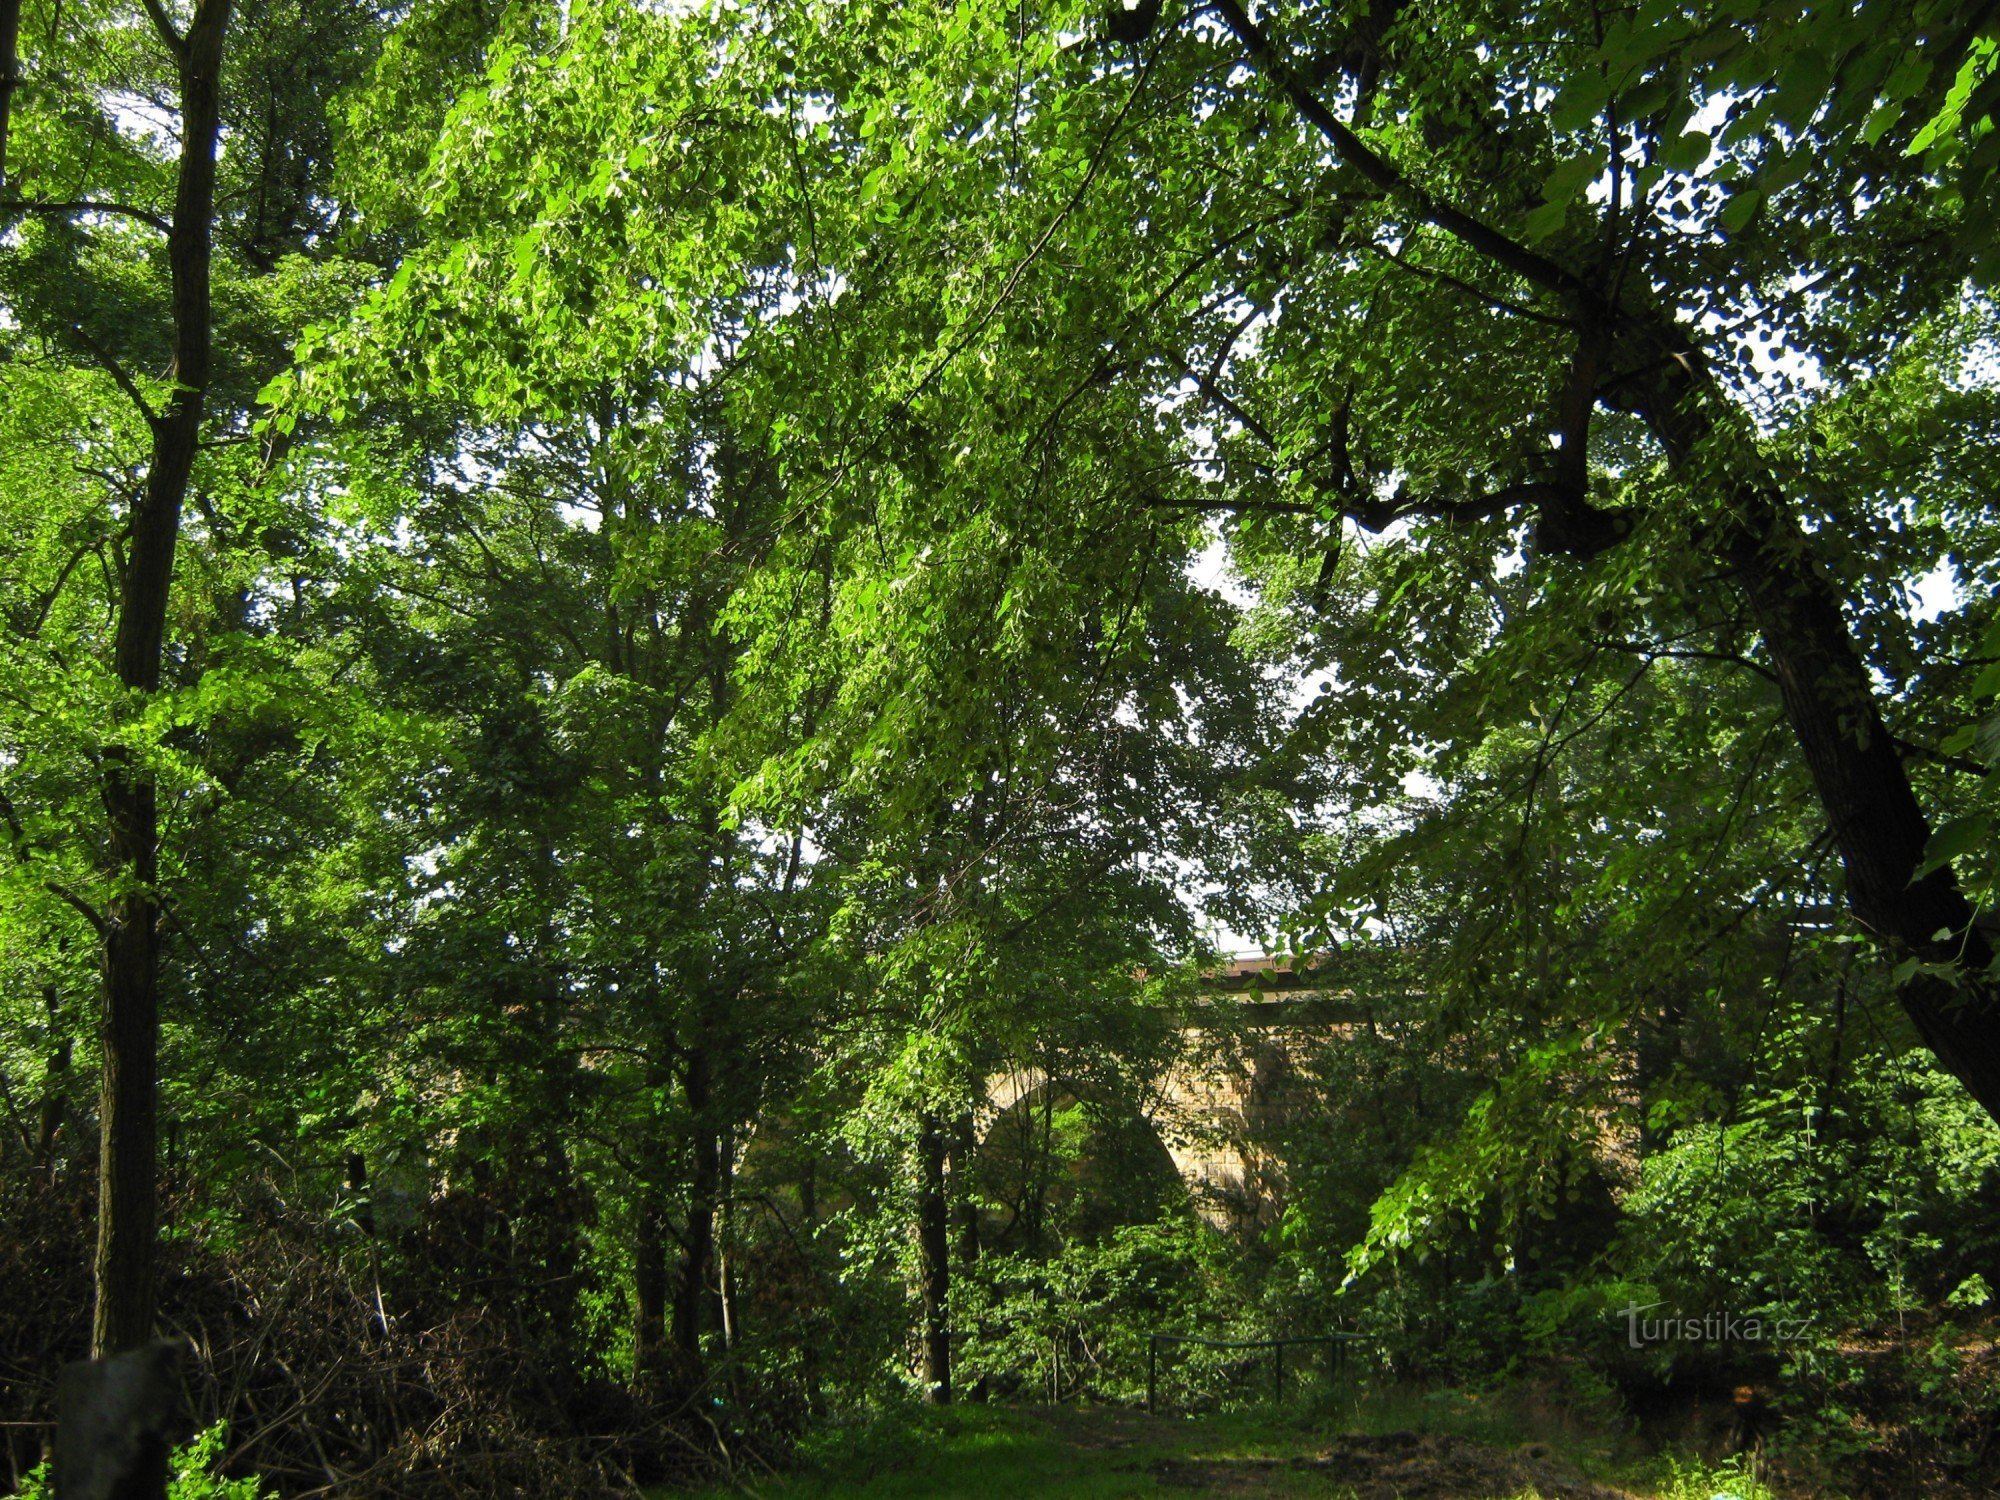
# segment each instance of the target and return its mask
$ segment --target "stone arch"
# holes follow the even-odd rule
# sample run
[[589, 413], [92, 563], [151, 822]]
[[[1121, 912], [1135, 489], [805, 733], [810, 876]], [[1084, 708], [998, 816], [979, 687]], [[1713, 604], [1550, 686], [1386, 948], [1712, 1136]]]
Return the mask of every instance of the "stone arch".
[[[1145, 1109], [1090, 1109], [1086, 1091], [1062, 1076], [1051, 1078], [1037, 1067], [997, 1073], [987, 1082], [985, 1107], [975, 1121], [973, 1169], [987, 1198], [1024, 1211], [1032, 1191], [1038, 1198], [1022, 1232], [1032, 1238], [1042, 1230], [1041, 1212], [1066, 1208], [1073, 1229], [1088, 1234], [1124, 1223], [1152, 1220], [1166, 1204], [1177, 1201], [1185, 1183], [1172, 1150]], [[982, 1229], [981, 1239], [1008, 1239], [1024, 1216], [1020, 1211]], [[1060, 1119], [1066, 1128], [1060, 1142], [1041, 1138], [1041, 1124]], [[1042, 1153], [1052, 1149], [1065, 1155], [1057, 1161]], [[1036, 1120], [1045, 1105], [1050, 1114]]]

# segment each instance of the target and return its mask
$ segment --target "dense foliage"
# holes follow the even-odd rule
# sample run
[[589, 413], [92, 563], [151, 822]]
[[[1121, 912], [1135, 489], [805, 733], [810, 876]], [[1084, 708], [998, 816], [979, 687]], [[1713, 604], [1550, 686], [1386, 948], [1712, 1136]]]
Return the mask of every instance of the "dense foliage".
[[[810, 1431], [910, 1399], [1139, 1399], [1150, 1333], [1367, 1335], [1349, 1369], [1438, 1382], [1541, 1379], [1664, 1433], [1683, 1394], [1775, 1387], [1793, 1450], [1850, 1485], [1990, 1482], [1996, 1405], [1988, 1310], [2000, 1273], [2000, 979], [1986, 915], [2000, 880], [2000, 311], [2000, 40], [1990, 8], [1946, 0], [1210, 3], [351, 0], [3, 0], [0, 84], [0, 1281], [0, 1406], [10, 1481], [34, 1468], [62, 1361], [185, 1335], [199, 1354], [185, 1493], [606, 1493], [776, 1456]], [[1266, 1378], [1252, 1355], [1177, 1354], [1175, 1401], [1250, 1400]], [[1640, 1322], [1751, 1318], [1758, 1335], [1640, 1335]], [[1246, 944], [1282, 953], [1262, 979], [1218, 968]]]

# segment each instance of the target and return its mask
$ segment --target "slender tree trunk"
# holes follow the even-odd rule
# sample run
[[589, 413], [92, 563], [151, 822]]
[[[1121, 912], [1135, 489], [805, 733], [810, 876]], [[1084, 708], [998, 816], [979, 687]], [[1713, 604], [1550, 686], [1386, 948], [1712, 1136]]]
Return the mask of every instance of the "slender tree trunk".
[[7, 150], [10, 131], [12, 105], [20, 82], [18, 43], [21, 0], [0, 0], [0, 185], [8, 184], [7, 163]]
[[46, 1061], [42, 1093], [37, 1108], [37, 1126], [35, 1146], [37, 1163], [44, 1172], [52, 1172], [56, 1146], [63, 1126], [64, 1106], [62, 1088], [70, 1069], [73, 1052], [73, 1043], [66, 1037], [52, 1049]]
[[377, 1233], [365, 1156], [357, 1151], [349, 1151], [345, 1158], [345, 1183], [352, 1205], [352, 1217], [357, 1226], [366, 1237], [373, 1239]]
[[926, 1402], [949, 1405], [952, 1393], [949, 1316], [950, 1234], [946, 1172], [947, 1142], [939, 1121], [927, 1112], [921, 1121], [917, 1145], [918, 1170], [917, 1227], [921, 1311], [922, 1357], [921, 1374]]
[[719, 1190], [717, 1210], [716, 1263], [717, 1303], [724, 1351], [735, 1349], [740, 1335], [739, 1318], [731, 1254], [734, 1223], [733, 1198], [733, 1181], [735, 1150], [733, 1143], [719, 1142]]
[[[102, 795], [108, 822], [108, 865], [118, 889], [104, 911], [100, 1176], [93, 1352], [100, 1357], [140, 1345], [152, 1335], [156, 1227], [158, 984], [157, 810], [152, 776], [119, 744], [104, 750]], [[174, 394], [151, 422], [153, 443], [146, 485], [130, 519], [128, 559], [121, 585], [113, 664], [121, 683], [137, 695], [156, 692], [181, 512], [198, 448], [210, 355], [210, 260], [221, 59], [231, 0], [199, 0], [187, 36], [166, 35], [179, 65], [182, 145], [168, 252], [174, 337]]]
[[668, 1224], [659, 1188], [650, 1181], [640, 1185], [641, 1200], [636, 1217], [634, 1251], [633, 1379], [640, 1386], [659, 1373], [666, 1342], [669, 1280], [667, 1258]]
[[956, 1124], [947, 1164], [951, 1194], [950, 1212], [954, 1223], [957, 1252], [961, 1266], [970, 1267], [981, 1255], [980, 1223], [978, 1203], [971, 1189], [972, 1166], [977, 1144], [976, 1128], [972, 1114], [968, 1111], [961, 1114]]
[[[667, 1248], [672, 1237], [664, 1187], [672, 1171], [661, 1119], [650, 1120], [641, 1141], [633, 1245], [633, 1382], [636, 1387], [653, 1384], [664, 1372], [671, 1287]], [[652, 1097], [661, 1099], [672, 1078], [670, 1051], [663, 1042], [646, 1067], [645, 1080]]]
[[[36, 1108], [37, 1122], [35, 1152], [38, 1169], [53, 1181], [56, 1147], [64, 1122], [64, 1086], [67, 1082], [73, 1058], [73, 1042], [65, 1036], [53, 1045], [46, 1061], [40, 1097]], [[42, 992], [51, 1032], [55, 1032], [59, 1024], [58, 990], [54, 984], [46, 984]]]
[[707, 1321], [703, 1315], [708, 1298], [708, 1279], [713, 1257], [715, 1213], [720, 1177], [720, 1141], [711, 1120], [712, 1066], [706, 1049], [690, 1049], [685, 1064], [684, 1088], [693, 1123], [694, 1152], [690, 1182], [690, 1203], [674, 1295], [672, 1336], [674, 1347], [690, 1373], [698, 1374], [701, 1367], [700, 1335]]
[[[1914, 881], [1931, 830], [1881, 714], [1872, 682], [1842, 610], [1840, 596], [1813, 556], [1811, 542], [1774, 483], [1752, 469], [1730, 492], [1730, 515], [1716, 529], [1715, 546], [1744, 590], [1777, 676], [1784, 708], [1814, 783], [1843, 865], [1848, 904], [1857, 921], [1896, 954], [1919, 959], [1949, 974], [1919, 973], [1899, 986], [1899, 999], [1923, 1041], [1993, 1117], [2000, 1118], [2000, 994], [1988, 972], [1993, 955], [1948, 865]], [[1678, 469], [1688, 471], [1721, 436], [1712, 415], [1716, 397], [1678, 362], [1667, 361], [1638, 408]]]

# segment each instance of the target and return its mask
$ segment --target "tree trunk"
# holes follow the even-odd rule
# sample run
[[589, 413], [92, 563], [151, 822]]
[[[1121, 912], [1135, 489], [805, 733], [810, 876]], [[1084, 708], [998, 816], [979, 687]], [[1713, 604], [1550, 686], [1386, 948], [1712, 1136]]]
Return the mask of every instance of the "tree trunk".
[[[157, 811], [152, 777], [121, 744], [105, 748], [102, 796], [108, 821], [107, 864], [117, 890], [104, 911], [100, 1175], [92, 1353], [100, 1357], [140, 1346], [152, 1336], [156, 1226], [158, 991]], [[136, 694], [152, 694], [159, 686], [164, 632], [181, 512], [198, 447], [210, 354], [210, 259], [221, 60], [230, 0], [199, 0], [186, 37], [167, 36], [179, 64], [182, 144], [168, 252], [174, 334], [173, 393], [164, 411], [151, 420], [153, 443], [146, 484], [130, 518], [128, 562], [121, 582], [113, 664], [121, 683]]]
[[[72, 1064], [73, 1042], [65, 1036], [53, 1045], [47, 1059], [37, 1109], [35, 1156], [38, 1169], [53, 1181], [56, 1149], [64, 1122], [64, 1090]], [[47, 983], [42, 991], [51, 1033], [56, 1031], [60, 1023], [57, 987]]]
[[946, 1182], [946, 1138], [939, 1121], [927, 1112], [921, 1119], [917, 1148], [919, 1177], [917, 1211], [922, 1347], [921, 1374], [925, 1401], [935, 1404], [951, 1403], [951, 1359], [949, 1323], [950, 1231]]
[[[1783, 702], [1843, 861], [1850, 910], [1893, 953], [1920, 960], [1940, 972], [1916, 974], [1899, 986], [1899, 999], [1925, 1043], [1994, 1118], [2000, 1119], [2000, 987], [1987, 972], [1993, 955], [1948, 867], [1912, 881], [1931, 831], [1882, 721], [1873, 688], [1831, 583], [1814, 562], [1806, 535], [1748, 439], [1732, 440], [1717, 420], [1727, 401], [1700, 366], [1699, 341], [1660, 318], [1625, 329], [1636, 372], [1615, 382], [1615, 403], [1640, 415], [1664, 446], [1675, 469], [1698, 489], [1721, 483], [1731, 514], [1712, 528], [1716, 549], [1743, 586], [1779, 679]], [[1479, 255], [1568, 302], [1585, 319], [1616, 325], [1626, 317], [1591, 281], [1420, 189], [1335, 116], [1237, 0], [1218, 0], [1217, 11], [1256, 67], [1270, 76], [1343, 163], [1385, 196], [1397, 198]], [[1623, 531], [1611, 527], [1601, 541], [1608, 545]]]
[[690, 1374], [698, 1375], [702, 1363], [700, 1335], [708, 1321], [703, 1315], [708, 1301], [708, 1278], [713, 1256], [715, 1212], [720, 1178], [720, 1140], [711, 1120], [712, 1072], [707, 1050], [698, 1047], [688, 1051], [683, 1085], [691, 1116], [694, 1143], [689, 1209], [675, 1289], [673, 1312], [673, 1345]]
[[740, 1336], [739, 1315], [731, 1253], [734, 1227], [733, 1196], [733, 1180], [735, 1153], [733, 1143], [718, 1141], [719, 1185], [717, 1212], [716, 1265], [717, 1306], [723, 1350], [735, 1350]]
[[0, 0], [0, 186], [9, 181], [6, 170], [12, 103], [20, 81], [18, 42], [21, 0]]
[[[1899, 985], [1898, 997], [1923, 1041], [1991, 1115], [2000, 1119], [2000, 994], [1988, 972], [1993, 954], [1948, 866], [1913, 881], [1931, 830], [1880, 713], [1875, 691], [1833, 586], [1813, 556], [1810, 540], [1773, 482], [1753, 468], [1731, 488], [1728, 518], [1715, 529], [1715, 547], [1744, 590], [1778, 678], [1783, 705], [1811, 775], [1844, 868], [1848, 904], [1857, 921], [1895, 954], [1944, 969], [1950, 976], [1921, 972]], [[1683, 474], [1718, 435], [1710, 390], [1677, 361], [1666, 361], [1637, 408]]]
[[950, 1212], [954, 1223], [958, 1257], [961, 1265], [968, 1267], [977, 1261], [981, 1253], [979, 1206], [971, 1187], [972, 1166], [977, 1145], [976, 1127], [972, 1114], [968, 1111], [961, 1114], [957, 1122], [947, 1163], [951, 1193]]
[[373, 1239], [377, 1233], [365, 1156], [357, 1151], [349, 1151], [345, 1158], [345, 1184], [351, 1206], [351, 1215], [357, 1226], [366, 1237]]
[[668, 1235], [667, 1216], [656, 1184], [648, 1182], [640, 1184], [640, 1205], [636, 1218], [634, 1256], [633, 1384], [642, 1386], [659, 1373], [666, 1342], [668, 1290], [667, 1243]]

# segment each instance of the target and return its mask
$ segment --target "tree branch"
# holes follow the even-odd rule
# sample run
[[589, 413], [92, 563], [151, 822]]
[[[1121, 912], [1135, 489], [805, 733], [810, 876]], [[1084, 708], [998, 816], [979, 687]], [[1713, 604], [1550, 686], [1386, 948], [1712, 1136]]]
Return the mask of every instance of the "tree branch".
[[1953, 770], [1981, 777], [1989, 775], [1989, 768], [1978, 761], [1965, 756], [1951, 755], [1892, 734], [1891, 741], [1899, 753], [1906, 758], [1916, 758]]
[[1439, 201], [1407, 179], [1392, 163], [1371, 148], [1333, 114], [1310, 86], [1303, 81], [1238, 0], [1214, 0], [1226, 26], [1238, 38], [1253, 64], [1288, 97], [1301, 116], [1331, 144], [1340, 160], [1377, 189], [1413, 207], [1424, 220], [1448, 232], [1485, 257], [1535, 285], [1590, 307], [1602, 301], [1584, 280], [1467, 213]]
[[1302, 502], [1181, 499], [1169, 499], [1151, 495], [1141, 497], [1141, 503], [1149, 508], [1221, 513], [1269, 513], [1324, 517], [1322, 507]]
[[1473, 284], [1434, 268], [1417, 265], [1398, 252], [1371, 240], [1365, 247], [1411, 274], [1451, 288], [1497, 310], [1549, 326], [1567, 329], [1575, 328], [1574, 322], [1569, 318], [1532, 309], [1486, 291]]
[[84, 213], [96, 213], [130, 219], [144, 224], [163, 234], [171, 233], [171, 225], [168, 219], [149, 210], [121, 202], [89, 199], [59, 200], [11, 200], [0, 202], [0, 215], [27, 214], [46, 216], [61, 216]]
[[110, 353], [99, 344], [79, 322], [71, 325], [71, 331], [99, 367], [107, 373], [142, 414], [150, 427], [157, 428], [161, 419], [130, 376]]
[[1379, 533], [1399, 520], [1419, 518], [1459, 521], [1486, 520], [1527, 504], [1544, 504], [1562, 487], [1550, 481], [1535, 481], [1505, 486], [1485, 496], [1469, 500], [1411, 500], [1399, 494], [1381, 502], [1343, 504], [1340, 513], [1370, 531]]
[[84, 899], [66, 886], [53, 880], [47, 880], [43, 882], [45, 890], [76, 910], [92, 927], [99, 937], [103, 937], [108, 929], [105, 918]]
[[1745, 669], [1768, 683], [1776, 684], [1778, 680], [1776, 673], [1751, 658], [1727, 651], [1682, 647], [1671, 647], [1645, 642], [1601, 637], [1591, 643], [1594, 647], [1647, 658], [1693, 661], [1708, 661]]
[[1176, 360], [1185, 375], [1193, 381], [1202, 396], [1238, 423], [1274, 453], [1279, 452], [1279, 444], [1266, 425], [1219, 388], [1215, 381], [1215, 367], [1206, 375], [1198, 371], [1182, 356], [1176, 355]]
[[172, 55], [178, 60], [183, 58], [187, 50], [187, 39], [175, 26], [171, 17], [160, 0], [143, 0], [145, 8], [153, 23], [157, 33]]

